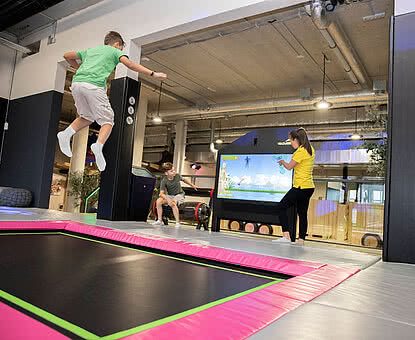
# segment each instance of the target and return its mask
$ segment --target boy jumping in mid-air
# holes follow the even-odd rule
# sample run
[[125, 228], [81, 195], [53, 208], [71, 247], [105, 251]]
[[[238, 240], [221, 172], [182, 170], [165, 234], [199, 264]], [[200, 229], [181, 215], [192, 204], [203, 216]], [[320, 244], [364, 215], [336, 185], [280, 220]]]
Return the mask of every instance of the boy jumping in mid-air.
[[[122, 52], [125, 43], [119, 33], [112, 31], [105, 36], [104, 45], [93, 48], [83, 51], [65, 53], [64, 57], [69, 64], [77, 70], [72, 81], [72, 93], [78, 113], [80, 117], [74, 120], [68, 128], [57, 134], [60, 148], [63, 153], [68, 157], [72, 157], [70, 142], [72, 136], [80, 130], [96, 121], [101, 126], [97, 142], [91, 145], [91, 149], [95, 156], [97, 165], [100, 171], [105, 171], [106, 163], [102, 150], [104, 145], [111, 133], [114, 122], [114, 113], [109, 102], [106, 92], [106, 85], [108, 77], [114, 69], [120, 62], [130, 69], [136, 72], [141, 72], [156, 78], [167, 79], [167, 74], [154, 72], [139, 64], [133, 62], [129, 60], [126, 54]], [[81, 59], [81, 64], [78, 64], [77, 59]]]
[[168, 204], [172, 209], [176, 222], [176, 228], [180, 227], [179, 213], [178, 206], [179, 205], [184, 202], [185, 194], [181, 186], [180, 182], [182, 181], [197, 190], [197, 187], [187, 180], [182, 178], [182, 176], [176, 173], [175, 169], [172, 163], [163, 163], [163, 168], [166, 176], [162, 179], [160, 187], [160, 196], [157, 202], [157, 211], [158, 219], [152, 225], [163, 225], [162, 221], [163, 209], [163, 204]]

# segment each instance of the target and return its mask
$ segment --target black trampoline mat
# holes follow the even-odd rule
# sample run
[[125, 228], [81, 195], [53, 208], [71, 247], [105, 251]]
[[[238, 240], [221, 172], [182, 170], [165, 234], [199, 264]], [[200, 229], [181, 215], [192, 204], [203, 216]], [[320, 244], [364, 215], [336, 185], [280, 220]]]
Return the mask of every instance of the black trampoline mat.
[[276, 281], [271, 278], [267, 278], [183, 261], [141, 251], [97, 242], [59, 233], [57, 234], [44, 234], [0, 235], [0, 290], [20, 299], [98, 336], [106, 336], [165, 318]]

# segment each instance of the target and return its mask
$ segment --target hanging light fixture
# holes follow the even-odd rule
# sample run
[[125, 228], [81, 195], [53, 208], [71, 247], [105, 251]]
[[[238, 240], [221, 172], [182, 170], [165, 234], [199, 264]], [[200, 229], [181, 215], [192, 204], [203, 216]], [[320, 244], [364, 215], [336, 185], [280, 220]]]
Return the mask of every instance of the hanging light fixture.
[[217, 141], [216, 139], [216, 144], [223, 144], [223, 141], [220, 136], [221, 136], [221, 122], [219, 119], [219, 135]]
[[161, 101], [162, 87], [163, 83], [161, 80], [160, 89], [158, 105], [158, 108], [157, 113], [154, 117], [153, 115], [153, 122], [157, 123], [161, 123], [162, 122], [162, 118], [160, 116], [160, 105]]
[[331, 107], [332, 105], [333, 104], [325, 100], [325, 87], [326, 69], [326, 62], [327, 58], [323, 52], [323, 88], [322, 99], [318, 102], [314, 104], [316, 108], [321, 109], [327, 109]]
[[350, 138], [354, 140], [359, 140], [364, 137], [363, 136], [359, 134], [358, 135], [357, 128], [357, 106], [355, 109], [355, 130], [353, 134], [348, 136], [350, 137]]

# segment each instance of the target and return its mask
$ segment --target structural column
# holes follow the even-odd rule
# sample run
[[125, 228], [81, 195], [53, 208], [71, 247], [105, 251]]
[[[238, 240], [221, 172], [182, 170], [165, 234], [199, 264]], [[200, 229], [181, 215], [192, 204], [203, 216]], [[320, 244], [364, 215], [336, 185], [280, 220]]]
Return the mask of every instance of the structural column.
[[110, 137], [105, 145], [103, 150], [107, 163], [106, 169], [101, 174], [101, 179], [98, 208], [98, 218], [116, 221], [124, 220], [129, 220], [130, 193], [131, 189], [132, 167], [134, 140], [134, 129], [140, 91], [140, 83], [128, 77], [114, 79], [111, 84], [110, 102], [115, 114], [115, 124]]
[[136, 117], [134, 139], [133, 162], [133, 167], [140, 167], [143, 159], [143, 154], [145, 131], [147, 118], [148, 106], [148, 97], [142, 94], [140, 96], [137, 115]]
[[413, 137], [413, 128], [415, 124], [415, 98], [413, 94], [413, 85], [415, 81], [415, 6], [414, 1], [395, 0], [395, 15], [392, 19], [391, 28], [391, 43], [389, 89], [388, 150], [388, 164], [386, 182], [384, 245], [383, 260], [394, 262], [415, 263], [415, 183], [414, 179], [415, 165], [415, 154], [412, 143]]
[[88, 140], [89, 131], [89, 127], [85, 127], [73, 136], [72, 143], [72, 155], [70, 168], [68, 176], [68, 183], [67, 198], [65, 204], [65, 212], [79, 213], [81, 201], [72, 196], [68, 195], [68, 192], [72, 190], [70, 183], [72, 177], [75, 173], [79, 174], [84, 174], [86, 156]]
[[188, 122], [185, 120], [180, 120], [176, 122], [176, 132], [175, 145], [173, 163], [177, 173], [182, 173], [184, 168], [185, 152], [186, 148], [187, 134], [187, 130]]

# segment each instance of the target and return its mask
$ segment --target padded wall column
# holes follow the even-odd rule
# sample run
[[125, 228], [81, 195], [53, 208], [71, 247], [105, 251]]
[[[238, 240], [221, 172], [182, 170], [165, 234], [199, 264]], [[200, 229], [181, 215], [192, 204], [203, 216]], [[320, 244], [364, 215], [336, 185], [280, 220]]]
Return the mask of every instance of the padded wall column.
[[128, 219], [128, 212], [133, 153], [134, 137], [134, 129], [140, 89], [140, 82], [127, 77], [112, 80], [111, 86], [110, 101], [115, 114], [115, 123], [111, 135], [104, 147], [103, 151], [107, 163], [105, 171], [101, 173], [101, 180], [98, 209], [98, 218], [117, 221]]
[[415, 182], [414, 178], [415, 168], [415, 153], [413, 143], [415, 120], [415, 97], [413, 91], [415, 79], [415, 12], [398, 16], [392, 19], [391, 32], [390, 82], [389, 90], [390, 94], [388, 132], [389, 139], [388, 166], [386, 184], [384, 250], [383, 257], [384, 261], [411, 263], [415, 263]]
[[7, 99], [3, 98], [0, 97], [0, 145], [3, 137], [4, 129], [4, 127], [5, 120], [7, 105]]
[[32, 206], [42, 208], [48, 208], [49, 202], [56, 144], [56, 137], [62, 105], [62, 93], [54, 91], [50, 91], [17, 99], [11, 101], [8, 119], [8, 129], [5, 133], [3, 156], [0, 166], [0, 186], [7, 186], [21, 188], [30, 190], [33, 194]]

